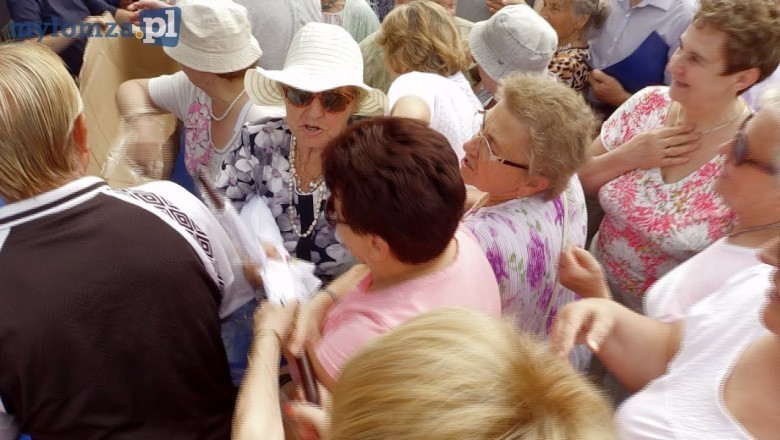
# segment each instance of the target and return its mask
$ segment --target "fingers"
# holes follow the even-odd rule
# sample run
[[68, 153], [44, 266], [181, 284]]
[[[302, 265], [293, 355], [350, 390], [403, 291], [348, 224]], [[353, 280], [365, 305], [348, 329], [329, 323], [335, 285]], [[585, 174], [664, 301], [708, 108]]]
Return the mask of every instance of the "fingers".
[[601, 83], [605, 80], [606, 76], [601, 70], [595, 69], [590, 72], [589, 80], [593, 82], [600, 83]]
[[599, 263], [591, 253], [581, 248], [577, 247], [573, 247], [571, 253], [573, 258], [577, 264], [585, 268], [592, 269], [601, 270]]
[[608, 311], [609, 300], [595, 299], [585, 299], [575, 303], [567, 304], [559, 313], [555, 320], [551, 333], [551, 348], [554, 353], [562, 357], [568, 357], [576, 343], [585, 343], [593, 353], [597, 353], [612, 330], [614, 320]]
[[300, 426], [299, 434], [301, 438], [312, 439], [322, 438], [326, 435], [328, 420], [327, 413], [321, 408], [310, 404], [302, 403], [286, 403], [283, 408], [286, 415], [297, 422]]
[[560, 357], [567, 358], [572, 350], [583, 325], [584, 325], [583, 316], [577, 313], [572, 311], [572, 307], [576, 306], [575, 303], [564, 307], [558, 314], [554, 321], [550, 336], [550, 345], [553, 352]]

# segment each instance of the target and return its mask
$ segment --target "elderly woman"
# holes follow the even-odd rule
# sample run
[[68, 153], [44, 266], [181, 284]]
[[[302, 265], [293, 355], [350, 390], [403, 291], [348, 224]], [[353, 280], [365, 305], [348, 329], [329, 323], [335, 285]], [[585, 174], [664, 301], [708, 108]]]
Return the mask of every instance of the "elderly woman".
[[[187, 171], [193, 176], [202, 171], [212, 178], [220, 170], [225, 154], [238, 144], [242, 125], [246, 122], [259, 118], [269, 112], [250, 103], [244, 90], [243, 78], [246, 71], [256, 65], [262, 53], [258, 43], [252, 35], [245, 8], [229, 0], [182, 0], [175, 5], [181, 9], [181, 26], [178, 45], [164, 48], [165, 53], [181, 65], [181, 72], [156, 78], [131, 80], [122, 84], [117, 92], [117, 102], [122, 116], [129, 125], [128, 133], [135, 137], [129, 147], [135, 161], [153, 177], [161, 177], [163, 162], [154, 140], [145, 137], [154, 135], [156, 121], [148, 116], [169, 112], [185, 123], [184, 160]], [[165, 2], [152, 2], [147, 0], [141, 4], [143, 8], [169, 7]], [[214, 50], [214, 43], [219, 41], [219, 50]]]
[[[670, 297], [679, 293], [687, 296], [685, 301], [664, 303], [659, 301], [651, 311], [661, 322], [637, 314], [610, 301], [586, 300], [562, 310], [556, 323], [553, 338], [555, 346], [565, 353], [574, 342], [585, 342], [627, 387], [641, 390], [616, 412], [619, 426], [625, 438], [775, 438], [780, 407], [776, 390], [780, 388], [780, 378], [777, 373], [777, 360], [780, 353], [780, 295], [777, 269], [771, 279], [769, 267], [756, 261], [754, 245], [773, 236], [758, 258], [763, 262], [778, 267], [780, 247], [777, 199], [780, 192], [776, 178], [780, 156], [780, 91], [776, 90], [762, 103], [764, 107], [724, 148], [728, 159], [719, 187], [726, 199], [740, 205], [751, 203], [771, 206], [764, 212], [743, 208], [728, 245], [718, 242], [665, 276], [648, 293], [648, 306], [655, 293]], [[584, 278], [603, 284], [594, 261], [579, 266], [576, 271], [588, 273]], [[705, 265], [708, 276], [704, 280], [699, 273]], [[678, 288], [694, 289], [692, 295]], [[668, 294], [659, 289], [673, 289]], [[769, 301], [763, 298], [768, 289]]]
[[486, 108], [491, 108], [496, 102], [494, 97], [502, 79], [513, 73], [531, 73], [544, 76], [548, 75], [548, 68], [557, 45], [557, 36], [553, 28], [530, 7], [524, 4], [505, 6], [488, 20], [475, 24], [468, 40], [469, 51], [477, 66], [477, 74], [479, 78], [478, 93]]
[[358, 43], [377, 30], [380, 26], [378, 16], [366, 0], [321, 0], [322, 12], [322, 22], [335, 25], [342, 26], [354, 39]]
[[[506, 77], [500, 90], [501, 98], [496, 106], [485, 113], [479, 113], [480, 133], [465, 145], [466, 155], [461, 164], [461, 174], [465, 182], [485, 193], [481, 200], [465, 214], [463, 226], [472, 232], [490, 261], [500, 289], [503, 315], [512, 316], [519, 329], [546, 338], [557, 310], [575, 298], [574, 294], [560, 285], [557, 278], [557, 263], [560, 252], [569, 245], [584, 245], [586, 218], [583, 192], [575, 173], [585, 164], [587, 147], [595, 127], [594, 117], [583, 98], [566, 86], [535, 75], [520, 74]], [[583, 352], [584, 357], [575, 359], [575, 367], [584, 368], [587, 362], [587, 352]]]
[[[533, 338], [520, 334], [508, 323], [475, 311], [460, 308], [442, 308], [412, 319], [368, 344], [347, 363], [333, 393], [333, 403], [328, 425], [324, 410], [303, 404], [285, 406], [285, 415], [300, 426], [317, 426], [319, 438], [336, 440], [373, 439], [416, 440], [487, 439], [555, 439], [607, 440], [616, 438], [610, 410], [595, 388]], [[253, 365], [252, 381], [245, 382], [237, 407], [233, 436], [237, 439], [281, 439], [281, 421], [274, 372], [279, 343], [273, 334], [286, 335], [290, 330], [293, 312], [270, 304], [257, 317], [258, 337], [255, 342], [257, 361]]]
[[[362, 83], [362, 58], [357, 44], [347, 32], [338, 26], [320, 23], [309, 23], [297, 33], [289, 50], [284, 70], [275, 71], [259, 68], [248, 72], [246, 78], [247, 94], [259, 105], [284, 106], [287, 117], [265, 119], [246, 125], [237, 147], [226, 155], [223, 171], [217, 176], [216, 183], [239, 208], [251, 197], [263, 197], [275, 218], [287, 249], [292, 255], [316, 264], [316, 276], [328, 281], [353, 265], [352, 258], [336, 238], [334, 228], [328, 224], [323, 211], [331, 193], [324, 181], [322, 170], [322, 152], [329, 141], [342, 133], [353, 115], [376, 115], [384, 112], [386, 100], [384, 94]], [[320, 57], [323, 52], [329, 53], [329, 58]]]
[[560, 80], [564, 82], [577, 91], [583, 91], [589, 86], [590, 60], [590, 54], [588, 48], [588, 36], [590, 30], [601, 26], [609, 13], [609, 5], [608, 0], [546, 0], [540, 14], [551, 24], [558, 36], [558, 46], [554, 56], [549, 65], [549, 69]]
[[423, 121], [445, 136], [460, 160], [464, 155], [463, 144], [472, 136], [471, 126], [474, 112], [483, 109], [462, 71], [466, 64], [466, 59], [461, 47], [458, 33], [453, 23], [451, 15], [441, 6], [431, 1], [413, 1], [396, 7], [383, 21], [377, 41], [384, 51], [386, 63], [395, 78], [388, 92], [390, 115], [415, 118]]
[[740, 123], [751, 113], [739, 94], [774, 71], [780, 59], [780, 28], [776, 25], [780, 7], [774, 0], [702, 0], [693, 23], [683, 34], [680, 46], [668, 66], [673, 80], [670, 87], [652, 87], [635, 94], [606, 122], [591, 148], [592, 160], [579, 174], [586, 194], [597, 194], [605, 215], [594, 243], [594, 254], [604, 266], [611, 290], [616, 300], [636, 311], [641, 310], [642, 295], [655, 280], [723, 236], [731, 229], [734, 216], [714, 190], [715, 183], [724, 166], [725, 158], [719, 152], [720, 145], [733, 137]]

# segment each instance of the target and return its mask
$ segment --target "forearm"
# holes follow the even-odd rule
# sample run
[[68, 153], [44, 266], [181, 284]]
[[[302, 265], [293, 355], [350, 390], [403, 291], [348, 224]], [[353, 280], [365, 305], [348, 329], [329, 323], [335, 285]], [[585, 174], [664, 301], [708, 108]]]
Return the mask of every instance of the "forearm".
[[628, 390], [636, 391], [642, 388], [649, 382], [665, 373], [669, 362], [679, 349], [681, 323], [661, 323], [634, 312], [616, 303], [610, 301], [616, 317], [615, 326], [611, 334], [604, 342], [596, 354], [604, 364]]
[[272, 331], [267, 333], [257, 333], [249, 357], [249, 365], [240, 389], [234, 416], [232, 438], [237, 439], [284, 439], [284, 432], [279, 403], [278, 381], [280, 354], [280, 341]]
[[578, 172], [578, 176], [580, 180], [585, 194], [591, 196], [598, 194], [599, 189], [605, 184], [612, 180], [629, 171], [635, 169], [627, 156], [626, 150], [622, 150], [622, 146], [613, 150], [591, 158], [587, 165]]

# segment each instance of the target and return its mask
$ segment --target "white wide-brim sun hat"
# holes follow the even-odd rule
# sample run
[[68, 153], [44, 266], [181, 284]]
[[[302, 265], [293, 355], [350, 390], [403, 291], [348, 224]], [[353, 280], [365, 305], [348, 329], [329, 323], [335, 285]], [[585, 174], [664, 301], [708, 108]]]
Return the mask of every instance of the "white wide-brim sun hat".
[[363, 58], [358, 45], [350, 34], [340, 26], [315, 22], [307, 24], [297, 32], [289, 48], [283, 70], [267, 70], [258, 68], [247, 71], [245, 78], [245, 88], [250, 98], [258, 105], [275, 106], [284, 106], [285, 102], [280, 84], [315, 93], [346, 86], [353, 86], [363, 90], [362, 97], [355, 114], [370, 116], [385, 114], [387, 106], [387, 97], [382, 91], [370, 87], [363, 82]]
[[181, 20], [178, 45], [170, 47], [163, 47], [164, 52], [171, 58], [183, 66], [199, 71], [219, 74], [239, 71], [248, 67], [258, 61], [262, 54], [259, 44], [252, 34], [245, 7], [237, 4], [230, 0], [181, 0], [175, 5], [181, 9]]

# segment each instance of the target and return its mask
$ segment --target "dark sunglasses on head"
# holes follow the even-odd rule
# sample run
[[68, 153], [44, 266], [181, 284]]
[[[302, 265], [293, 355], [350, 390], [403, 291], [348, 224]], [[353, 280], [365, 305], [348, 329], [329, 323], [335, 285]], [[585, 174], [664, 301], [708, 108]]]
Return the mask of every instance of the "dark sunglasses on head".
[[748, 141], [744, 131], [748, 121], [752, 118], [754, 114], [751, 114], [742, 122], [736, 134], [733, 142], [733, 146], [730, 151], [730, 159], [736, 167], [745, 164], [749, 164], [766, 173], [772, 175], [777, 175], [778, 173], [775, 167], [756, 160], [747, 158], [748, 152]]
[[296, 107], [305, 107], [311, 104], [316, 97], [318, 97], [321, 105], [327, 112], [334, 113], [339, 113], [345, 111], [349, 104], [353, 101], [354, 97], [346, 93], [331, 91], [326, 91], [317, 93], [305, 91], [288, 86], [283, 86], [284, 95], [287, 102]]

